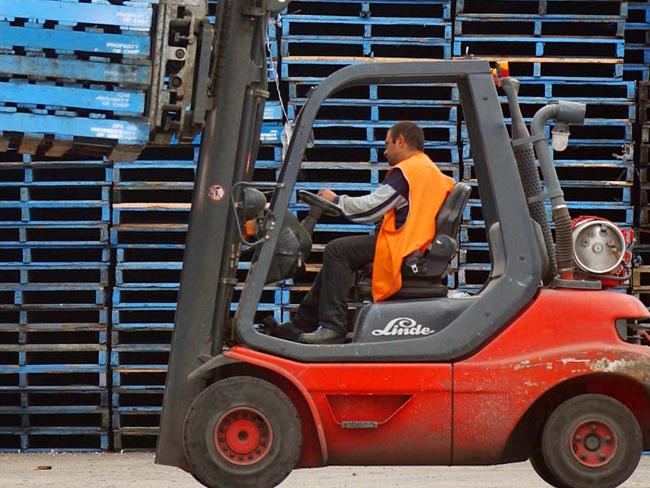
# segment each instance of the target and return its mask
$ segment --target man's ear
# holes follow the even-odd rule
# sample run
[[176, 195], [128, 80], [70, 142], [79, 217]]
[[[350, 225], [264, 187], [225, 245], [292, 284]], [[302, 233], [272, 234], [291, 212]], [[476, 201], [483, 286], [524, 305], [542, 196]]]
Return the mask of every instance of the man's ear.
[[399, 148], [403, 148], [406, 144], [406, 141], [404, 135], [399, 135], [395, 141], [397, 145]]

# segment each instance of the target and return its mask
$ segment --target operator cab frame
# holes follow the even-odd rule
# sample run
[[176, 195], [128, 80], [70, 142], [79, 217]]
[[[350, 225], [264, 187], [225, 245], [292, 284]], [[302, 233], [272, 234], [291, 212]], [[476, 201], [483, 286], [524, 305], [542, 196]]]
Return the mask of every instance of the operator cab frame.
[[[234, 327], [239, 343], [264, 352], [303, 362], [445, 362], [457, 360], [472, 354], [527, 306], [540, 286], [542, 266], [535, 229], [531, 221], [509, 136], [506, 129], [491, 70], [487, 61], [462, 61], [375, 63], [354, 65], [341, 69], [327, 78], [311, 93], [298, 118], [270, 205], [276, 223], [256, 252], [256, 258], [249, 271], [234, 319]], [[470, 138], [488, 237], [492, 267], [489, 281], [477, 295], [469, 299], [427, 299], [372, 303], [357, 321], [357, 342], [316, 346], [291, 342], [259, 333], [255, 328], [255, 314], [272, 260], [296, 180], [318, 111], [326, 99], [341, 90], [355, 86], [371, 84], [431, 84], [456, 82]], [[374, 317], [394, 319], [407, 317], [416, 322], [439, 319], [440, 325], [431, 324], [432, 333], [395, 340], [373, 342], [368, 339], [373, 333], [364, 330], [363, 317], [370, 321]], [[451, 302], [465, 300], [462, 307]]]

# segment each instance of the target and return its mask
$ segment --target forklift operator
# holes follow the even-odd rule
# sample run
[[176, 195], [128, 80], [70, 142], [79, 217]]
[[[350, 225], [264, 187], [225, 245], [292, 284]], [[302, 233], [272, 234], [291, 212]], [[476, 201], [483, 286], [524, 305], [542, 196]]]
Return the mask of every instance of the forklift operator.
[[415, 251], [429, 245], [435, 234], [436, 217], [447, 195], [455, 186], [454, 180], [444, 175], [424, 152], [424, 135], [422, 129], [412, 122], [404, 121], [396, 124], [388, 131], [385, 141], [386, 148], [384, 154], [391, 167], [381, 185], [371, 194], [358, 197], [339, 195], [328, 189], [319, 190], [319, 196], [338, 205], [348, 220], [358, 223], [365, 223], [383, 221], [377, 234], [345, 237], [333, 240], [325, 248], [322, 266], [310, 291], [304, 299], [290, 323], [279, 327], [286, 332], [277, 335], [292, 337], [305, 344], [328, 344], [344, 342], [348, 328], [348, 312], [347, 301], [354, 272], [373, 261], [372, 292], [374, 302], [385, 300], [401, 289], [401, 268], [403, 258]]

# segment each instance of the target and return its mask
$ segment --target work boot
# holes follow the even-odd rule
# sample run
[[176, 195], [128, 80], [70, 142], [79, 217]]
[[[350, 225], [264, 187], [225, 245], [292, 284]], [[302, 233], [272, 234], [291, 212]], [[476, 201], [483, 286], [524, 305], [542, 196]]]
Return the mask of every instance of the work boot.
[[339, 344], [345, 342], [345, 334], [342, 333], [334, 329], [321, 325], [316, 331], [309, 333], [302, 333], [298, 338], [298, 342], [306, 344], [322, 345], [323, 344]]
[[278, 325], [271, 333], [272, 336], [283, 339], [293, 341], [298, 341], [299, 336], [303, 334], [303, 330], [299, 329], [290, 322], [286, 322]]
[[262, 320], [262, 323], [258, 330], [262, 333], [268, 335], [286, 340], [297, 341], [298, 338], [304, 331], [296, 327], [290, 322], [280, 324], [271, 314]]

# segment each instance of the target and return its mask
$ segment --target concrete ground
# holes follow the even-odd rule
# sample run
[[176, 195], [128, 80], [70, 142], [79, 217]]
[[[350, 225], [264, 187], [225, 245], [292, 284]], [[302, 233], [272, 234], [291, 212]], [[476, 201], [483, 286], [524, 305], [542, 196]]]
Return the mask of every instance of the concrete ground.
[[[126, 454], [52, 454], [36, 455], [22, 454], [0, 455], [0, 487], [5, 488], [175, 488], [198, 488], [202, 487], [191, 476], [179, 470], [154, 465], [152, 453], [130, 453]], [[402, 487], [421, 488], [540, 488], [549, 486], [538, 478], [527, 462], [497, 467], [334, 467], [294, 471], [281, 486], [281, 488], [392, 488]], [[629, 488], [648, 488], [650, 476], [650, 456], [645, 456], [634, 475], [622, 487]]]

